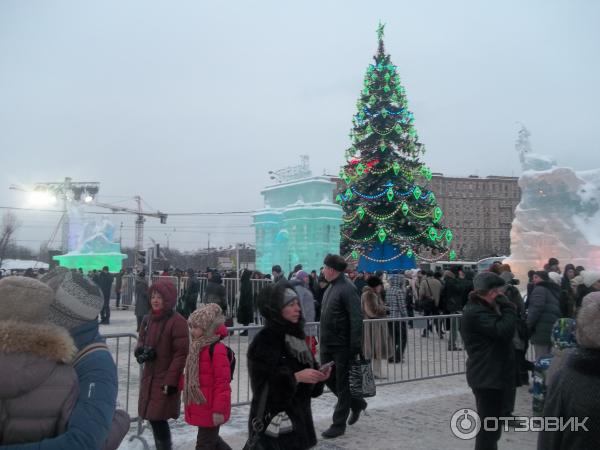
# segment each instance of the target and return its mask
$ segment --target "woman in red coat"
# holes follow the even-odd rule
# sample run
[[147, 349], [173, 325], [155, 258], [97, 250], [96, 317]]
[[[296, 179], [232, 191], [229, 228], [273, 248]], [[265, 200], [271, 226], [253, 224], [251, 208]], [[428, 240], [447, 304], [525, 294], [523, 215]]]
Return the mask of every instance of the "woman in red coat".
[[221, 425], [229, 420], [231, 408], [231, 371], [226, 347], [219, 341], [227, 335], [227, 329], [224, 325], [224, 317], [221, 309], [218, 304], [211, 303], [203, 305], [191, 314], [188, 319], [191, 335], [190, 349], [188, 355], [185, 370], [185, 379], [183, 385], [183, 398], [185, 409], [185, 419], [188, 424], [198, 426], [196, 450], [232, 450], [219, 435], [219, 429]]
[[136, 360], [143, 365], [143, 369], [138, 406], [138, 412], [140, 417], [149, 421], [152, 428], [157, 450], [171, 450], [172, 446], [170, 429], [167, 420], [171, 418], [178, 418], [180, 410], [180, 394], [177, 387], [184, 368], [188, 350], [189, 339], [187, 321], [172, 309], [176, 306], [177, 292], [171, 281], [162, 280], [152, 284], [149, 290], [151, 309], [150, 313], [144, 317], [140, 329], [138, 344], [135, 351]]

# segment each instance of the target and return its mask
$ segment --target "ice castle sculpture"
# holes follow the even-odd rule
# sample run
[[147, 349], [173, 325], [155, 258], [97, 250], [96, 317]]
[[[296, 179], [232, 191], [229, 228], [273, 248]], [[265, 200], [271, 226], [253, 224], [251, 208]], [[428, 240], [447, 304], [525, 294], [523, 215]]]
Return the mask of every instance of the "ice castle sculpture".
[[279, 264], [286, 273], [291, 271], [296, 264], [302, 264], [307, 271], [320, 269], [326, 253], [340, 253], [340, 227], [343, 213], [341, 207], [333, 202], [333, 194], [337, 185], [328, 176], [313, 176], [308, 167], [308, 157], [303, 156], [301, 165], [272, 172], [272, 179], [276, 179], [280, 183], [265, 188], [261, 192], [264, 198], [264, 209], [256, 211], [253, 215], [256, 239], [256, 269], [264, 273], [271, 273], [272, 265]]
[[576, 172], [570, 168], [558, 167], [555, 160], [548, 156], [532, 153], [527, 129], [523, 126], [519, 132], [516, 146], [523, 170], [519, 183], [522, 193], [521, 201], [516, 209], [511, 231], [511, 255], [508, 261], [513, 269], [524, 282], [528, 270], [533, 269], [540, 270], [550, 257], [556, 257], [564, 268], [566, 262], [596, 270], [600, 269], [600, 169]]
[[66, 207], [69, 220], [68, 254], [60, 255], [53, 257], [61, 266], [74, 269], [81, 269], [85, 272], [96, 269], [101, 270], [104, 266], [108, 266], [110, 272], [118, 272], [122, 267], [122, 260], [128, 257], [120, 251], [120, 244], [113, 242], [114, 236], [114, 226], [107, 219], [93, 220], [85, 217], [82, 205], [77, 202], [69, 202]]

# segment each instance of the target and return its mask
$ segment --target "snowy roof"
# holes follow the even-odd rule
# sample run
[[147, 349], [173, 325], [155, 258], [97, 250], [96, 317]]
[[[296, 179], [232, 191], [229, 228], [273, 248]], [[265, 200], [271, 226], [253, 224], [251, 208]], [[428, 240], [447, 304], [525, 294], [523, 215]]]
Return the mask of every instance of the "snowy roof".
[[47, 270], [50, 266], [46, 263], [33, 260], [24, 260], [8, 259], [4, 259], [2, 262], [1, 268], [7, 270], [25, 270], [29, 268], [38, 269], [42, 268]]
[[330, 177], [324, 176], [316, 176], [293, 181], [281, 183], [274, 185], [265, 187], [261, 192], [262, 195], [265, 192], [273, 190], [277, 190], [283, 188], [291, 187], [308, 183], [312, 183], [317, 182], [331, 185], [335, 185], [335, 183], [331, 181]]

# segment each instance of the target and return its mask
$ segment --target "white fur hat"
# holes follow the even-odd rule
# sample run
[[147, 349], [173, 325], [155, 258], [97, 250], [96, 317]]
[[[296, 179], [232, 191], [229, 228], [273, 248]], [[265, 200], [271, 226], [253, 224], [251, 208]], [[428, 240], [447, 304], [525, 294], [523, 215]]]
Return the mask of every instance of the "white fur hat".
[[587, 288], [591, 287], [595, 282], [600, 281], [600, 272], [594, 271], [583, 271], [581, 274], [583, 278], [583, 282]]
[[550, 280], [556, 284], [560, 286], [561, 284], [561, 276], [559, 273], [555, 272], [549, 272], [548, 275]]

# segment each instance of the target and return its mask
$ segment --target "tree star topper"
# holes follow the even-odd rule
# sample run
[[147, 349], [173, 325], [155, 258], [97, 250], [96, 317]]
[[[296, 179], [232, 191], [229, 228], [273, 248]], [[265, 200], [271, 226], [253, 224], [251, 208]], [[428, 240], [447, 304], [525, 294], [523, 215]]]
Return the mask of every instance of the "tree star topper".
[[384, 35], [384, 32], [385, 24], [382, 24], [381, 21], [380, 21], [377, 28], [377, 35], [379, 40], [382, 40]]

